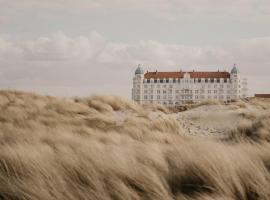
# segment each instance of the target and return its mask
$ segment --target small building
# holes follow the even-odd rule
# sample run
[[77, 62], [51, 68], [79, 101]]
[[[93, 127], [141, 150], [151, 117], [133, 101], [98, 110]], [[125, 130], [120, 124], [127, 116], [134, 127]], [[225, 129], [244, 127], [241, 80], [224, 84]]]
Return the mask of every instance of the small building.
[[270, 98], [270, 94], [255, 94], [255, 97], [260, 98]]
[[136, 70], [133, 78], [132, 99], [139, 104], [158, 103], [169, 107], [173, 107], [192, 102], [197, 102], [204, 101], [209, 99], [212, 100], [229, 101], [247, 97], [247, 79], [241, 78], [238, 68], [234, 65], [231, 72], [223, 71], [213, 71], [209, 72], [203, 71], [186, 71], [164, 72], [155, 71], [153, 72], [144, 72], [143, 68], [139, 65]]

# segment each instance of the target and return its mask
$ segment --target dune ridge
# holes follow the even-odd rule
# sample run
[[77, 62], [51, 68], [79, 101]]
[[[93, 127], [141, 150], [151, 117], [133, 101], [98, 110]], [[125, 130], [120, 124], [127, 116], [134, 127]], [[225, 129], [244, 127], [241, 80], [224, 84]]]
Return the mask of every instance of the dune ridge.
[[[247, 101], [233, 102], [227, 105], [215, 102], [206, 103], [186, 108], [184, 112], [175, 112], [159, 105], [140, 106], [130, 101], [115, 96], [92, 96], [88, 98], [77, 98], [63, 99], [17, 91], [0, 91], [0, 199], [9, 200], [87, 199], [114, 200], [141, 199], [212, 200], [216, 199], [221, 200], [253, 200], [270, 199], [270, 146], [269, 142], [270, 128], [270, 101], [262, 99], [251, 99]], [[183, 123], [192, 122], [190, 126], [207, 123], [215, 128], [232, 118], [238, 121], [229, 130], [225, 126], [221, 129], [226, 136], [221, 138], [206, 138], [190, 136]], [[223, 109], [222, 113], [217, 115], [215, 109]]]

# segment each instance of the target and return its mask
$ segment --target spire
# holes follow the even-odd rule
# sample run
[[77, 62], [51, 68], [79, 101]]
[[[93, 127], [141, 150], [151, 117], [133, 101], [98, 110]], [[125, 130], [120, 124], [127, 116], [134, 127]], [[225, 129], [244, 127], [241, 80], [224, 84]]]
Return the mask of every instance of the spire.
[[235, 63], [231, 71], [231, 74], [239, 74], [240, 73], [237, 67], [236, 68], [236, 64]]
[[135, 76], [136, 75], [144, 74], [144, 70], [142, 69], [141, 64], [139, 64], [135, 72]]

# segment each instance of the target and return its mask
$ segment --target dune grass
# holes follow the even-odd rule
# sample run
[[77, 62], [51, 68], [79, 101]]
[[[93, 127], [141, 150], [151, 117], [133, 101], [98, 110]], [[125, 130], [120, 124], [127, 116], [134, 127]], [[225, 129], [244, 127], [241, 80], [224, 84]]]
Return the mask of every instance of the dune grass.
[[[215, 200], [253, 200], [270, 199], [270, 148], [268, 136], [269, 130], [269, 117], [258, 114], [240, 113], [246, 121], [242, 128], [238, 126], [227, 141], [215, 141], [196, 138], [185, 135], [179, 123], [170, 115], [168, 110], [161, 106], [150, 106], [142, 107], [130, 101], [111, 96], [94, 96], [87, 98], [59, 99], [52, 97], [14, 91], [0, 91], [0, 199], [7, 200], [89, 199], [112, 200], [135, 200], [139, 199], [172, 200]], [[269, 102], [253, 100], [247, 103], [267, 111]], [[241, 109], [246, 109], [241, 105]]]

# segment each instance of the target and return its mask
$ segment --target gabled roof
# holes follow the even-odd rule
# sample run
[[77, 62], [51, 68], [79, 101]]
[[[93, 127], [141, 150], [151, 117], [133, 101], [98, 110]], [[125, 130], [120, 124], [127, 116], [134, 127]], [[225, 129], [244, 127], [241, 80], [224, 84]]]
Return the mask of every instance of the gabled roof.
[[147, 79], [158, 79], [179, 78], [183, 78], [185, 73], [189, 73], [191, 78], [223, 78], [225, 79], [230, 78], [230, 73], [228, 72], [194, 72], [196, 71], [188, 72], [184, 72], [181, 71], [177, 72], [148, 72], [144, 74], [144, 78]]

